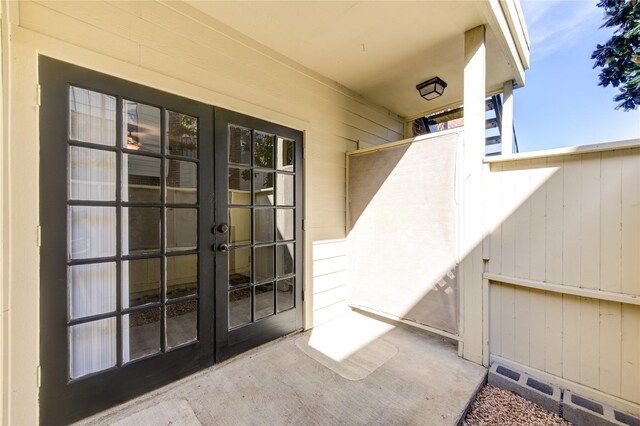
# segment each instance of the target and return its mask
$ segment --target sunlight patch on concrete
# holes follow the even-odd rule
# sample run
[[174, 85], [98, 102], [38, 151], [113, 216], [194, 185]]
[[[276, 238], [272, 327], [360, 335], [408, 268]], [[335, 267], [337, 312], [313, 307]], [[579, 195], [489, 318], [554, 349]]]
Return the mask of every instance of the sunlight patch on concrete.
[[393, 329], [393, 325], [352, 312], [313, 329], [311, 333], [297, 338], [295, 344], [300, 350], [310, 357], [348, 380], [361, 380], [365, 378], [397, 354], [398, 350], [396, 346], [381, 339], [382, 336]]

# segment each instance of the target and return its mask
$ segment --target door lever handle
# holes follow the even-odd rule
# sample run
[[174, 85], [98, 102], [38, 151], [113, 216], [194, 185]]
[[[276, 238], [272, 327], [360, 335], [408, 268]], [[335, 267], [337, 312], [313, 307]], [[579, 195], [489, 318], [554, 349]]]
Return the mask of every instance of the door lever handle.
[[219, 245], [218, 248], [219, 251], [224, 253], [229, 251], [229, 245], [227, 243], [223, 243]]

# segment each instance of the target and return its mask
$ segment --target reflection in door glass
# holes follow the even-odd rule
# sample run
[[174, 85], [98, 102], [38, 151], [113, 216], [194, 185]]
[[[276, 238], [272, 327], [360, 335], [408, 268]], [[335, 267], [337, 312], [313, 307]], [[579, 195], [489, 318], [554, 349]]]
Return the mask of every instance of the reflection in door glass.
[[229, 327], [232, 328], [247, 323], [251, 321], [251, 287], [242, 289], [229, 291]]
[[274, 167], [273, 163], [274, 145], [274, 136], [255, 131], [254, 136], [255, 140], [254, 145], [254, 165], [258, 167], [269, 168], [273, 169]]
[[235, 249], [228, 252], [229, 262], [228, 268], [229, 272], [229, 286], [235, 286], [245, 284], [251, 282], [251, 248], [244, 248], [242, 249]]
[[170, 304], [166, 306], [166, 335], [167, 347], [172, 348], [193, 341], [197, 339], [197, 300], [190, 300], [180, 303]]
[[251, 241], [251, 214], [252, 210], [247, 208], [229, 208], [229, 243], [235, 245], [249, 244]]
[[123, 348], [123, 358], [124, 362], [133, 360], [156, 353], [160, 351], [160, 308], [152, 308], [126, 315], [123, 316], [123, 328], [128, 329], [128, 345], [125, 344]]
[[151, 258], [149, 259], [144, 259], [124, 261], [122, 267], [123, 309], [160, 301], [160, 287], [161, 277], [160, 258]]
[[286, 244], [278, 245], [276, 251], [277, 274], [279, 278], [280, 277], [288, 275], [294, 273], [294, 244], [290, 243], [291, 244]]
[[123, 179], [122, 194], [123, 201], [138, 202], [150, 202], [159, 203], [161, 200], [161, 159], [152, 157], [139, 155], [123, 154], [122, 175]]
[[229, 186], [228, 203], [231, 205], [251, 205], [251, 170], [233, 167], [229, 167], [229, 174], [228, 178]]
[[251, 165], [251, 130], [236, 126], [229, 126], [229, 162], [239, 164]]
[[274, 275], [274, 268], [273, 264], [274, 256], [274, 246], [267, 246], [265, 247], [257, 247], [253, 250], [255, 251], [254, 266], [255, 282], [260, 282], [272, 279]]
[[254, 181], [253, 183], [254, 193], [254, 205], [274, 205], [273, 183], [274, 185], [274, 173], [268, 172], [255, 172], [253, 177]]
[[198, 255], [192, 254], [193, 255], [170, 256], [166, 257], [166, 299], [173, 299], [186, 296], [195, 295], [197, 291], [198, 275]]
[[254, 225], [255, 243], [266, 243], [274, 241], [274, 217], [275, 209], [254, 209]]
[[123, 254], [140, 254], [160, 251], [160, 208], [136, 207], [122, 208], [123, 226]]
[[166, 208], [166, 229], [167, 251], [197, 249], [197, 233], [198, 227], [197, 216], [198, 210], [194, 208]]
[[197, 163], [170, 159], [166, 161], [167, 166], [166, 177], [167, 192], [166, 197], [166, 202], [174, 204], [196, 204], [198, 200], [197, 187]]
[[124, 148], [142, 152], [147, 152], [160, 153], [160, 130], [161, 122], [160, 117], [161, 113], [159, 108], [143, 104], [125, 100], [124, 105], [125, 122], [126, 128], [123, 140]]
[[274, 287], [273, 283], [269, 283], [271, 284], [258, 285], [254, 287], [255, 313], [255, 320], [257, 320], [273, 314], [274, 312]]
[[280, 172], [277, 176], [277, 195], [276, 197], [278, 206], [294, 206], [294, 179], [293, 175], [281, 174]]
[[171, 111], [166, 111], [167, 135], [168, 146], [167, 147], [169, 154], [179, 156], [189, 157], [194, 159], [198, 157], [198, 148], [197, 144], [198, 128], [197, 129], [198, 122], [197, 118]]
[[295, 222], [294, 221], [294, 209], [277, 209], [277, 226], [276, 230], [277, 236], [278, 241], [288, 240], [292, 240], [294, 237]]
[[294, 171], [293, 167], [294, 155], [294, 141], [278, 137], [277, 152], [277, 169], [292, 172]]
[[285, 279], [277, 281], [277, 311], [280, 312], [290, 309], [294, 307], [294, 294], [295, 296], [294, 287], [294, 277]]

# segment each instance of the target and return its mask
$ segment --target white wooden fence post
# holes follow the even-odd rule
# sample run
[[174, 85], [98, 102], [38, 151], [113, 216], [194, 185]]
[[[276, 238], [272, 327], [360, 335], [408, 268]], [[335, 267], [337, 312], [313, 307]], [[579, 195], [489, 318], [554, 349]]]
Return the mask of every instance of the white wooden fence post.
[[461, 334], [463, 338], [462, 354], [464, 358], [480, 364], [483, 362], [483, 308], [483, 296], [482, 287], [483, 275], [482, 238], [483, 229], [482, 218], [482, 187], [483, 159], [485, 151], [485, 99], [486, 95], [485, 82], [486, 65], [485, 26], [479, 26], [465, 32], [464, 64], [464, 113], [465, 125], [462, 161], [462, 202], [460, 214], [461, 224], [461, 261], [459, 269], [459, 277], [461, 285]]

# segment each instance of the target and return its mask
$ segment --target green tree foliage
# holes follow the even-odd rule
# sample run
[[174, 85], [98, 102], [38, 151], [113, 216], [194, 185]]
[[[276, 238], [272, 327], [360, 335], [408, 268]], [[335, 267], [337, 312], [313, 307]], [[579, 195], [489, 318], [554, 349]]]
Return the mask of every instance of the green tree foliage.
[[619, 89], [621, 93], [614, 97], [614, 102], [620, 102], [615, 109], [623, 108], [627, 111], [635, 109], [640, 105], [640, 7], [637, 0], [601, 0], [597, 5], [605, 10], [605, 22], [602, 27], [616, 28], [613, 35], [604, 45], [598, 44], [591, 58], [596, 60], [593, 68], [598, 67], [602, 68], [599, 78], [599, 85], [606, 87], [610, 85]]

